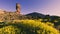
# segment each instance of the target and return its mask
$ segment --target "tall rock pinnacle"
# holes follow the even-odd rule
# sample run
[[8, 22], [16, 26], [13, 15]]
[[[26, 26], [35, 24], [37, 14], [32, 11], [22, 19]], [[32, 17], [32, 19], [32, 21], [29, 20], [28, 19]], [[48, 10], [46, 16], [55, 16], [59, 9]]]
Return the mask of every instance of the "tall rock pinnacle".
[[16, 3], [16, 13], [19, 14], [20, 14], [21, 10], [21, 7], [19, 3]]

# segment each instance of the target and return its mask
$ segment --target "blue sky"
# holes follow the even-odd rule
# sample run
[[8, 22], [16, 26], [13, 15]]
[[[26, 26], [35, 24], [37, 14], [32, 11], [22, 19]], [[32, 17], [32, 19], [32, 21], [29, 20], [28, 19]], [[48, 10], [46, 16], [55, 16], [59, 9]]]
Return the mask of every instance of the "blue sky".
[[44, 14], [55, 15], [60, 16], [60, 0], [0, 0], [0, 9], [3, 9], [9, 11], [15, 11], [16, 9], [15, 10], [16, 4], [16, 3], [20, 3], [21, 7], [21, 12], [22, 14], [26, 14], [34, 12], [38, 12]]

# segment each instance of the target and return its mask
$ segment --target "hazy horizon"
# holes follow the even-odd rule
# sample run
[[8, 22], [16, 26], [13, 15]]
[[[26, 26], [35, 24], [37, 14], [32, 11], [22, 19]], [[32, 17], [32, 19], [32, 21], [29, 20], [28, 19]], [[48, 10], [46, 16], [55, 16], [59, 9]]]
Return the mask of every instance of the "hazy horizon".
[[60, 0], [0, 0], [0, 9], [1, 9], [9, 11], [15, 11], [16, 9], [15, 10], [16, 6], [16, 3], [20, 3], [21, 7], [21, 12], [22, 14], [26, 14], [34, 12], [38, 12], [43, 14], [47, 14], [52, 15], [60, 16]]

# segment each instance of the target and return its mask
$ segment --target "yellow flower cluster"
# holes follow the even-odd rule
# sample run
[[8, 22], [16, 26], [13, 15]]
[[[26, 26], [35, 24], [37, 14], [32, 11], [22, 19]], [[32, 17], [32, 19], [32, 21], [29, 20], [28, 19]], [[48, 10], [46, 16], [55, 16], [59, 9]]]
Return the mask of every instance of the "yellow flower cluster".
[[[9, 21], [8, 25], [1, 28], [0, 29], [0, 34], [60, 34], [58, 30], [57, 31], [54, 27], [47, 25], [51, 23], [48, 22], [48, 24], [42, 22], [38, 20], [15, 20], [10, 23]], [[7, 23], [7, 22], [6, 21], [6, 23]]]

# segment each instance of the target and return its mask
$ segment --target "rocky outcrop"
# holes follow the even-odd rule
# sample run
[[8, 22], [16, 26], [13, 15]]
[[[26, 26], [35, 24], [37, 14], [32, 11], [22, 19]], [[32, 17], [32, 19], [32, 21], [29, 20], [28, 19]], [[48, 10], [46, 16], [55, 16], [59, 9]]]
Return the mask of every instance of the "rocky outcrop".
[[16, 13], [19, 14], [20, 14], [21, 8], [19, 3], [16, 3]]
[[14, 12], [7, 11], [0, 9], [0, 21], [3, 20], [10, 20], [19, 19], [21, 17], [18, 17], [22, 14], [20, 14], [21, 8], [19, 3], [16, 3], [16, 11]]
[[20, 4], [18, 3], [16, 3], [16, 11], [15, 12], [11, 12], [0, 9], [0, 14], [12, 13], [11, 14], [13, 13], [20, 14], [21, 10]]
[[4, 14], [5, 13], [4, 10], [0, 9], [0, 14]]

